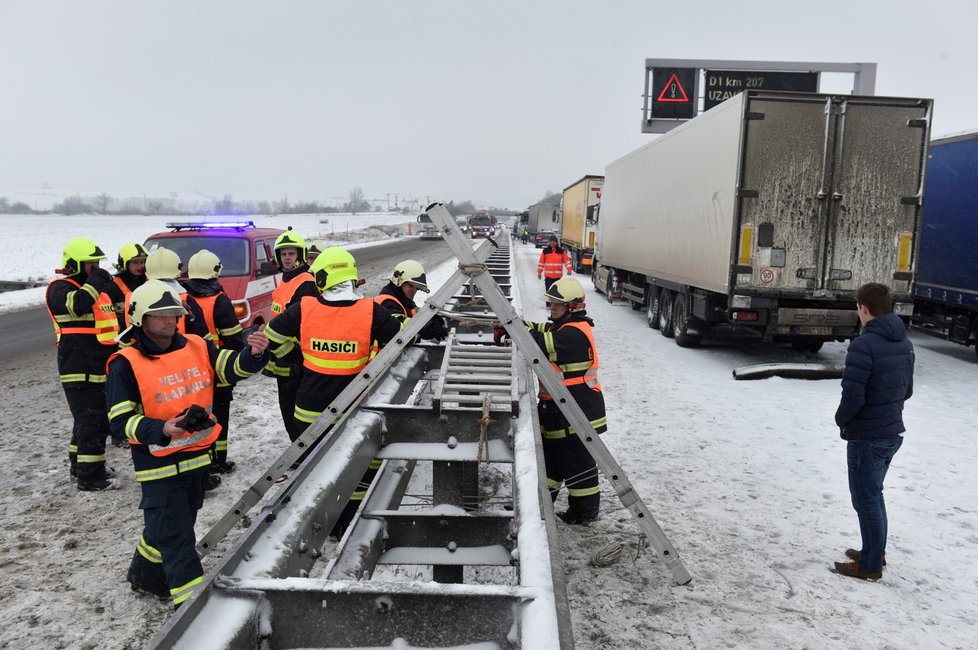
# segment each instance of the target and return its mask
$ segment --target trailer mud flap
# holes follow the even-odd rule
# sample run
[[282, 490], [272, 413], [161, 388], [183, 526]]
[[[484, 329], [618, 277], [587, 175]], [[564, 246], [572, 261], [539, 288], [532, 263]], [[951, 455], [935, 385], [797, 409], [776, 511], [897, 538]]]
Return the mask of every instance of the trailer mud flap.
[[732, 373], [735, 380], [748, 380], [763, 379], [774, 377], [815, 380], [820, 379], [841, 379], [844, 368], [839, 365], [823, 364], [771, 363], [766, 363], [734, 369]]

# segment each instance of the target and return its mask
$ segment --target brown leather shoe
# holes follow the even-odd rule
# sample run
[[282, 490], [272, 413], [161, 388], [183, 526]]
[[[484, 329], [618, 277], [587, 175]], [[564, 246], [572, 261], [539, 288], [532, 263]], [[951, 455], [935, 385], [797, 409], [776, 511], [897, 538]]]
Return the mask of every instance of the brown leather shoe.
[[835, 562], [835, 572], [845, 576], [865, 580], [879, 580], [882, 576], [882, 572], [872, 572], [864, 571], [859, 565], [858, 561], [843, 563]]
[[[846, 549], [845, 554], [850, 559], [858, 562], [861, 557], [861, 550], [851, 549]], [[882, 564], [884, 566], [886, 566], [886, 557], [884, 553]]]

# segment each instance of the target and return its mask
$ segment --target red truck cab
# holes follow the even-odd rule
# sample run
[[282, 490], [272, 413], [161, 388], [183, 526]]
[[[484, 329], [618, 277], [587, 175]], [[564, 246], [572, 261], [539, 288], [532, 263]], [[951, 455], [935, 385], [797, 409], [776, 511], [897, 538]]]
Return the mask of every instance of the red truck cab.
[[275, 266], [273, 252], [275, 240], [284, 231], [280, 229], [256, 227], [253, 221], [218, 222], [214, 221], [176, 222], [165, 224], [171, 231], [152, 235], [145, 242], [146, 249], [151, 252], [161, 246], [173, 251], [179, 256], [185, 268], [191, 256], [203, 249], [209, 250], [221, 260], [222, 266], [220, 281], [225, 293], [231, 300], [240, 324], [247, 331], [271, 320], [272, 294], [279, 280], [279, 269]]

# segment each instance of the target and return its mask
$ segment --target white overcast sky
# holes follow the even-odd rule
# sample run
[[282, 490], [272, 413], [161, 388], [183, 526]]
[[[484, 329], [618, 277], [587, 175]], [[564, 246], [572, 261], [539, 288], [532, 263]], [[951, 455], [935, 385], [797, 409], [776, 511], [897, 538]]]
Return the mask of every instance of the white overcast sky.
[[250, 198], [342, 199], [357, 185], [371, 198], [399, 195], [522, 208], [588, 174], [602, 174], [606, 164], [653, 138], [640, 132], [645, 58], [878, 62], [877, 95], [930, 97], [936, 100], [932, 136], [978, 128], [978, 3], [974, 0], [719, 1], [637, 0], [266, 1], [169, 0], [165, 2], [0, 0], [0, 189], [42, 186], [117, 194], [192, 192]]

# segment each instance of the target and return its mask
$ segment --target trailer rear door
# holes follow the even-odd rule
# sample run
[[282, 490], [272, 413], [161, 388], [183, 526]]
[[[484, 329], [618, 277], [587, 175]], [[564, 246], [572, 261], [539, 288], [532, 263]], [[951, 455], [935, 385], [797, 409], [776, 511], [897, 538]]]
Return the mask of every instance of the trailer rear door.
[[835, 168], [831, 194], [828, 198], [830, 209], [825, 265], [822, 276], [823, 286], [832, 289], [856, 289], [867, 281], [888, 284], [896, 295], [909, 295], [916, 265], [917, 238], [919, 233], [923, 174], [929, 130], [930, 102], [925, 100], [895, 100], [883, 98], [852, 98], [836, 106]]
[[829, 164], [826, 155], [826, 119], [824, 98], [811, 97], [806, 100], [751, 97], [745, 106], [745, 133], [738, 198], [740, 232], [733, 239], [739, 244], [734, 256], [738, 265], [736, 286], [748, 286], [777, 293], [795, 290], [803, 292], [812, 288], [811, 280], [799, 276], [797, 269], [815, 269], [823, 249], [820, 235], [825, 205], [817, 197]]
[[919, 205], [930, 109], [929, 100], [862, 97], [768, 95], [750, 98], [745, 111], [745, 134], [738, 205], [739, 210], [736, 257], [737, 285], [784, 295], [809, 295], [813, 289], [837, 294], [849, 293], [865, 282], [884, 282], [899, 294], [907, 294], [912, 279], [920, 210]]

